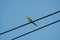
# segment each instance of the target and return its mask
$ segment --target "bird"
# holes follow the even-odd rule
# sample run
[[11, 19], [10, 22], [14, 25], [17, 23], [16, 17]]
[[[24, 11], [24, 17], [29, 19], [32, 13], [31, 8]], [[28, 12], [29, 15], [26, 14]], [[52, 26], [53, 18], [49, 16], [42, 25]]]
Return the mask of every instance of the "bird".
[[32, 24], [34, 24], [35, 26], [39, 26], [35, 23], [31, 21], [33, 20], [29, 17], [26, 17], [29, 23], [32, 22]]

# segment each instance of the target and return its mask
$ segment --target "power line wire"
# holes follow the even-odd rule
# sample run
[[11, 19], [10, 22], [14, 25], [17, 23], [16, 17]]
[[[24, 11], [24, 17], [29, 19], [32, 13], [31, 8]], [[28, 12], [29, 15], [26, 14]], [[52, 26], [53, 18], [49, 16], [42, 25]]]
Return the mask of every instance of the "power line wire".
[[60, 22], [60, 18], [59, 20], [55, 21], [44, 26], [40, 27], [36, 29], [26, 33], [16, 37], [11, 40], [14, 40], [24, 36], [34, 32], [46, 27], [47, 27], [58, 22]]
[[60, 12], [60, 11], [56, 11], [56, 12], [50, 14], [43, 17], [37, 19], [29, 23], [24, 24], [20, 26], [18, 26], [9, 30], [5, 31], [1, 33], [0, 34], [1, 35], [2, 35], [9, 32], [17, 29], [27, 25], [33, 22], [35, 22], [39, 20], [41, 20], [48, 17], [56, 14]]

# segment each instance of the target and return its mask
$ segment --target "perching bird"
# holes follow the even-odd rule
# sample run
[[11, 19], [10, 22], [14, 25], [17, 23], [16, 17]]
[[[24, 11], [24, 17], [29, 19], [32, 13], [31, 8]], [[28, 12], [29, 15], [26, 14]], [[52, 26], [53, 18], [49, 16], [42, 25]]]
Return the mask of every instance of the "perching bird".
[[27, 17], [28, 22], [32, 22], [35, 26], [39, 26], [35, 23], [31, 21], [33, 20], [29, 17]]

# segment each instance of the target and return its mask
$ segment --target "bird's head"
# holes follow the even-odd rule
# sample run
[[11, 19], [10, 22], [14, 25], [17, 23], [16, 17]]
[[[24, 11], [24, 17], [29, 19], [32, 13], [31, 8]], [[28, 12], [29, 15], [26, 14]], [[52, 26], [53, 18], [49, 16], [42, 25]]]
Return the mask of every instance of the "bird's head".
[[28, 19], [30, 19], [30, 17], [25, 17]]

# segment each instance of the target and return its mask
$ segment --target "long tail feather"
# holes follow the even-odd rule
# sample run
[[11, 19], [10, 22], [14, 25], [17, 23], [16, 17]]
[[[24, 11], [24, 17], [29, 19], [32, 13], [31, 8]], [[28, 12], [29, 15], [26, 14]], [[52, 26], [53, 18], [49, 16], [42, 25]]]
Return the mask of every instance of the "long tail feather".
[[36, 26], [39, 26], [35, 23], [32, 23]]

